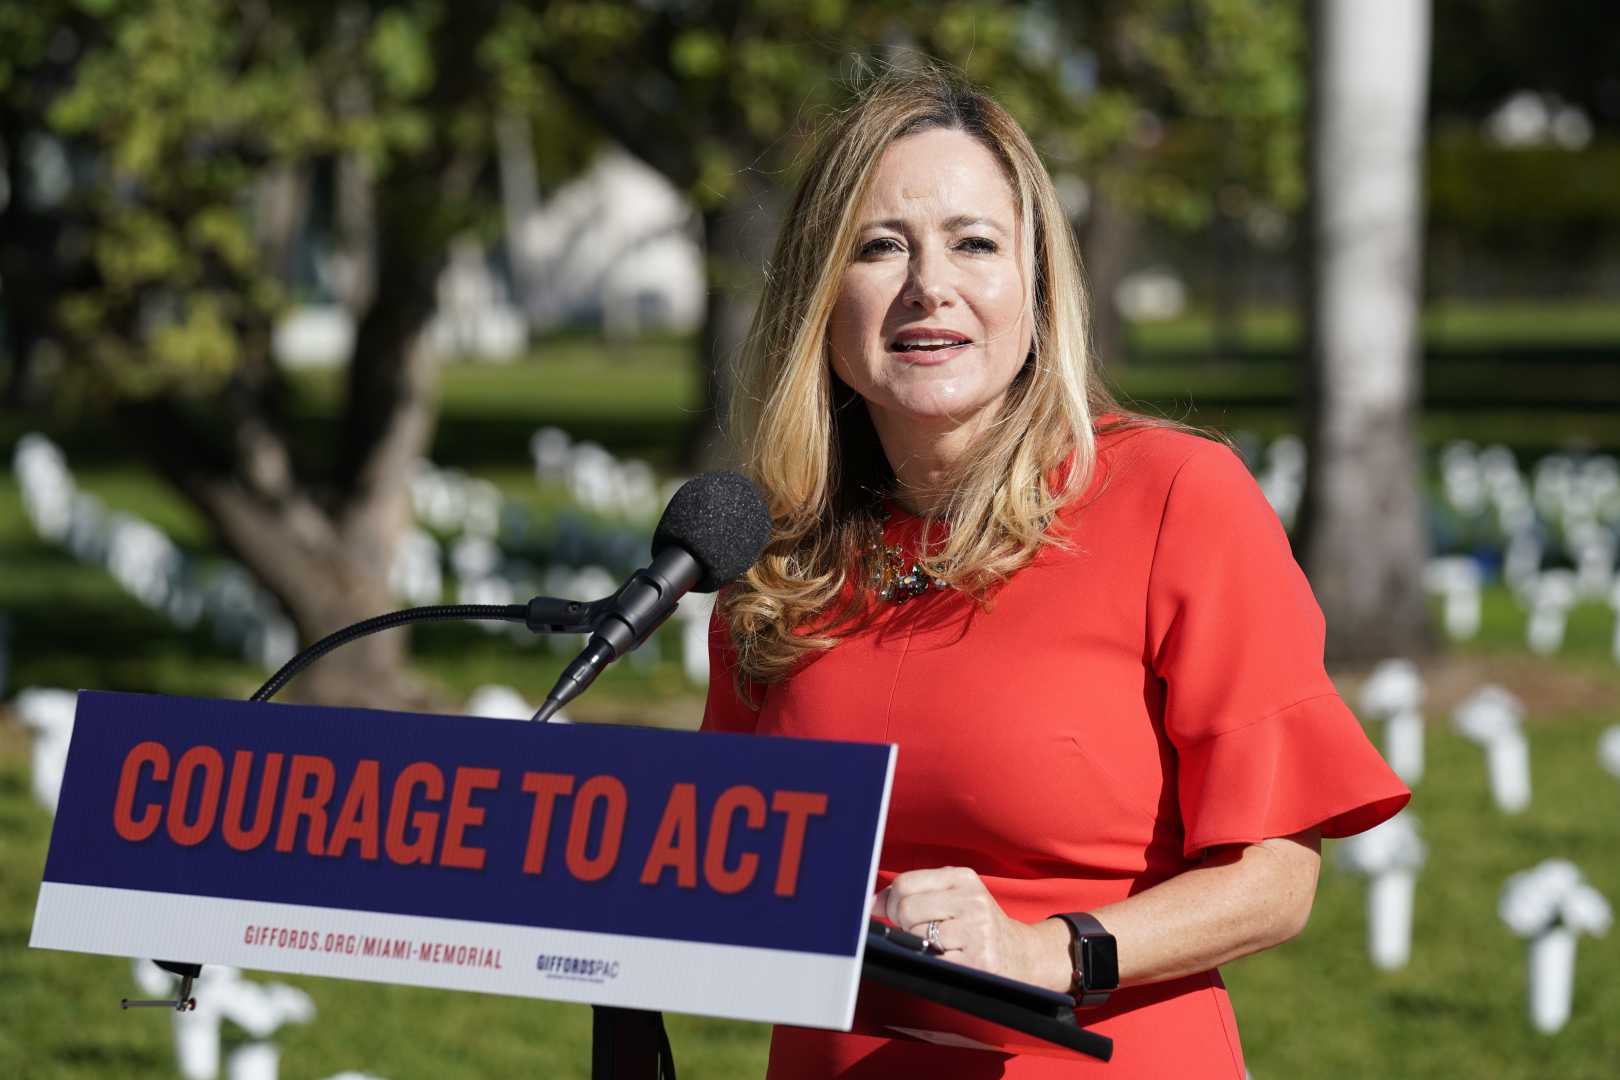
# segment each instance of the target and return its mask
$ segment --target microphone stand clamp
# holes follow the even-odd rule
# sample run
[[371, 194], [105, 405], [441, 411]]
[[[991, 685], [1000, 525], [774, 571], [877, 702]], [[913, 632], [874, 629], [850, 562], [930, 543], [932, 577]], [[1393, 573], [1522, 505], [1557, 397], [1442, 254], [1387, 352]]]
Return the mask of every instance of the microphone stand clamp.
[[193, 983], [200, 973], [201, 965], [197, 964], [166, 961], [153, 961], [161, 968], [180, 976], [181, 980], [176, 998], [172, 1000], [164, 999], [121, 999], [121, 1008], [160, 1007], [172, 1008], [179, 1012], [195, 1011], [196, 1007], [196, 1000], [192, 993]]

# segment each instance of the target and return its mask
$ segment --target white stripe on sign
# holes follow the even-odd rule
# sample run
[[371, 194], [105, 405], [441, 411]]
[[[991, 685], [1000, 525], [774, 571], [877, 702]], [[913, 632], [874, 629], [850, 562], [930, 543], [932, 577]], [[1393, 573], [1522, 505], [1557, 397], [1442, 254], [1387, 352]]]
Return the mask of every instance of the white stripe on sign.
[[425, 986], [848, 1030], [852, 1023], [860, 966], [849, 957], [602, 933], [521, 927], [494, 923], [46, 882], [42, 883], [30, 944], [34, 947], [229, 965], [250, 969]]

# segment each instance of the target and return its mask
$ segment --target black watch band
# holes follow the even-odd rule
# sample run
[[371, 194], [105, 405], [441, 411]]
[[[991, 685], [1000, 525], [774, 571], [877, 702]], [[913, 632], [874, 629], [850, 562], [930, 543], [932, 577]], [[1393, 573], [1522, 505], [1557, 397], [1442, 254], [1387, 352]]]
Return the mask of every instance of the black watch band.
[[1054, 916], [1067, 924], [1071, 932], [1070, 955], [1073, 978], [1073, 994], [1081, 1007], [1099, 1005], [1106, 1001], [1110, 993], [1118, 987], [1118, 965], [1116, 940], [1093, 915], [1084, 911]]

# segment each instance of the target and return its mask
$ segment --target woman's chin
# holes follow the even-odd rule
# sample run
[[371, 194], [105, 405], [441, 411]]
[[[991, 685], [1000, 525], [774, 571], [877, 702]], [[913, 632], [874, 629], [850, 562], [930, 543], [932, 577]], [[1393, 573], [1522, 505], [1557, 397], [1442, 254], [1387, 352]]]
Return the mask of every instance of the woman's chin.
[[967, 401], [958, 396], [927, 395], [903, 399], [884, 409], [885, 419], [896, 425], [932, 431], [946, 431], [974, 423], [983, 415], [987, 403]]

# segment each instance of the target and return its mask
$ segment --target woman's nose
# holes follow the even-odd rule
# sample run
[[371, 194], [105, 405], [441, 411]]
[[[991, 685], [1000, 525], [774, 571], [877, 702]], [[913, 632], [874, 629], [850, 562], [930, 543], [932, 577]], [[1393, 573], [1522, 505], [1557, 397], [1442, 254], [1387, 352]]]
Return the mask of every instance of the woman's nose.
[[947, 303], [949, 291], [945, 276], [944, 260], [923, 251], [913, 256], [909, 265], [906, 286], [902, 299], [907, 303], [929, 313]]

